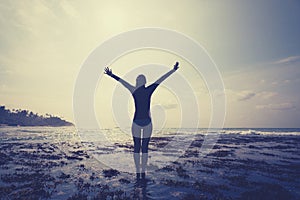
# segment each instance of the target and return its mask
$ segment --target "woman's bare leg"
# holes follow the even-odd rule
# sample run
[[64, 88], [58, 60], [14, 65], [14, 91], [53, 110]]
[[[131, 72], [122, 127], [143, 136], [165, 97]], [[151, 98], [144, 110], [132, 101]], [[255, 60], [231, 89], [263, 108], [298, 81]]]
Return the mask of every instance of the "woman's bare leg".
[[142, 147], [142, 167], [141, 165], [142, 170], [141, 170], [143, 178], [145, 178], [145, 173], [147, 165], [148, 157], [148, 147], [150, 140], [152, 132], [152, 123], [150, 123], [150, 124], [144, 127], [143, 130]]
[[135, 166], [136, 168], [137, 178], [139, 178], [140, 174], [140, 157], [141, 141], [141, 130], [142, 130], [139, 125], [138, 127], [134, 122], [132, 126], [132, 131], [134, 146], [134, 156], [133, 154]]

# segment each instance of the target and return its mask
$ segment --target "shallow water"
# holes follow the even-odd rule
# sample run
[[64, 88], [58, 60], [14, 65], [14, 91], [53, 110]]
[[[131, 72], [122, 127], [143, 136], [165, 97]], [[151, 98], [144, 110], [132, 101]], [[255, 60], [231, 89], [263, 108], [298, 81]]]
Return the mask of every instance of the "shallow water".
[[[300, 129], [223, 129], [216, 143], [208, 154], [203, 155], [201, 147], [208, 134], [205, 129], [170, 129], [154, 134], [149, 147], [149, 168], [146, 181], [137, 181], [132, 170], [132, 161], [131, 153], [133, 148], [130, 134], [122, 133], [119, 129], [101, 130], [106, 133], [106, 138], [99, 137], [98, 131], [90, 131], [86, 138], [79, 136], [74, 127], [0, 127], [0, 193], [1, 199], [117, 199], [241, 199], [300, 199], [300, 133]], [[172, 147], [167, 145], [174, 140], [175, 136], [179, 137], [178, 143], [174, 142]], [[113, 160], [120, 164], [111, 169]], [[182, 148], [182, 144], [191, 144], [188, 149]], [[183, 150], [179, 158], [177, 150]], [[164, 159], [170, 158], [169, 163]], [[128, 170], [121, 170], [127, 166]], [[160, 152], [164, 152], [164, 158]], [[98, 158], [97, 155], [104, 155]]]

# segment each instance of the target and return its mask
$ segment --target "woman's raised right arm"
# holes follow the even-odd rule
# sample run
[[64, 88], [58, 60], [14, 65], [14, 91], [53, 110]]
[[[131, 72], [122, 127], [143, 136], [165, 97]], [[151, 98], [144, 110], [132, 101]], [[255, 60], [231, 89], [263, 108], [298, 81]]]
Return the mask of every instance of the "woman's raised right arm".
[[116, 75], [112, 73], [112, 69], [109, 69], [107, 66], [104, 70], [104, 73], [113, 78], [119, 82], [125, 87], [132, 93], [134, 92], [135, 87], [130, 84], [126, 81]]

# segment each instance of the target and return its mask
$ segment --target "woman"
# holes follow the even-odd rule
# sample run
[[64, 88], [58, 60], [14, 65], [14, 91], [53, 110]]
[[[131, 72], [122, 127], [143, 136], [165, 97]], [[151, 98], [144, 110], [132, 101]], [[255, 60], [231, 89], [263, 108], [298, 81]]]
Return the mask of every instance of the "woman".
[[[179, 68], [179, 64], [180, 63], [176, 62], [172, 70], [171, 70], [158, 79], [157, 81], [146, 87], [146, 79], [144, 75], [139, 75], [136, 79], [136, 85], [134, 86], [112, 73], [112, 70], [107, 67], [105, 68], [104, 73], [110, 76], [118, 81], [130, 91], [134, 99], [135, 111], [132, 126], [132, 132], [134, 144], [134, 160], [136, 168], [137, 179], [140, 179], [140, 176], [142, 176], [142, 179], [145, 179], [145, 170], [147, 165], [148, 155], [148, 147], [150, 139], [152, 132], [152, 123], [151, 119], [150, 110], [151, 97], [158, 85], [173, 73]], [[140, 166], [140, 151], [142, 151], [142, 166]], [[142, 168], [140, 171], [140, 167]]]

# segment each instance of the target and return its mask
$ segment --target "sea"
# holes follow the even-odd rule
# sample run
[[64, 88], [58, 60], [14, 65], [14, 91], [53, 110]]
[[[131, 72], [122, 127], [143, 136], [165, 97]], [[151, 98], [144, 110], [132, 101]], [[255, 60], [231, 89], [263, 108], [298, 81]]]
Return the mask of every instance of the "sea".
[[118, 128], [97, 130], [76, 130], [74, 126], [62, 127], [14, 127], [2, 126], [0, 130], [0, 199], [285, 199], [300, 199], [300, 128], [231, 128], [217, 129], [171, 128], [160, 130], [154, 130], [149, 146], [146, 179], [140, 179], [136, 177], [133, 155], [133, 144], [130, 129], [122, 130]]

